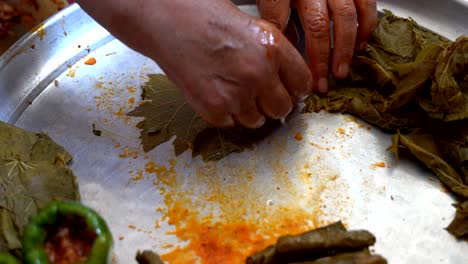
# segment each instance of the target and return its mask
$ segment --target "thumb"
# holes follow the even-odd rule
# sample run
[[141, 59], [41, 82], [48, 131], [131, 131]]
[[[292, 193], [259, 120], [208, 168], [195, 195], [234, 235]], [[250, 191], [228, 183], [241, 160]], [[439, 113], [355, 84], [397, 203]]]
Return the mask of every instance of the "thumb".
[[257, 0], [257, 6], [262, 19], [264, 19], [273, 24], [279, 29], [283, 32], [285, 31], [290, 12], [290, 0]]

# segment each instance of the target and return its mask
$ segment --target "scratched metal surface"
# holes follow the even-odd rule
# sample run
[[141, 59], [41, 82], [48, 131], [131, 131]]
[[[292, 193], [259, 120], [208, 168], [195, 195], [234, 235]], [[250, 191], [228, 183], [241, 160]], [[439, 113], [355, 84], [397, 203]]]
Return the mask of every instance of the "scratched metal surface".
[[[390, 143], [390, 136], [346, 116], [325, 114], [296, 114], [289, 123], [250, 151], [232, 155], [220, 162], [204, 164], [199, 158], [193, 160], [188, 152], [176, 158], [169, 142], [148, 153], [142, 153], [135, 124], [140, 120], [123, 115], [139, 103], [140, 85], [145, 82], [147, 74], [162, 72], [155, 63], [131, 50], [108, 34], [75, 4], [48, 21], [33, 33], [24, 37], [0, 58], [0, 119], [26, 129], [47, 133], [75, 157], [71, 166], [78, 176], [83, 202], [93, 207], [107, 219], [115, 238], [114, 263], [133, 263], [136, 250], [151, 249], [161, 252], [170, 263], [187, 263], [173, 256], [201, 256], [199, 263], [214, 263], [193, 245], [217, 236], [216, 229], [225, 237], [217, 238], [225, 247], [238, 247], [230, 259], [218, 259], [216, 263], [241, 263], [239, 256], [252, 249], [247, 239], [235, 237], [237, 232], [228, 233], [230, 223], [245, 222], [250, 229], [271, 236], [313, 227], [341, 219], [352, 228], [368, 229], [377, 236], [376, 251], [386, 257], [390, 263], [468, 263], [468, 244], [455, 241], [444, 229], [453, 217], [452, 198], [429, 172], [409, 161], [396, 161], [386, 150]], [[468, 6], [466, 1], [394, 1], [379, 1], [379, 8], [390, 9], [403, 16], [411, 16], [423, 25], [452, 39], [461, 34], [468, 34]], [[95, 137], [91, 131], [92, 123], [104, 132], [101, 137]], [[254, 5], [242, 5], [242, 10], [256, 14]], [[96, 65], [91, 66], [83, 64], [90, 56], [97, 59]], [[386, 163], [384, 168], [373, 165], [380, 162]], [[297, 132], [303, 136], [302, 141], [295, 138]], [[212, 230], [200, 235], [197, 230]]]

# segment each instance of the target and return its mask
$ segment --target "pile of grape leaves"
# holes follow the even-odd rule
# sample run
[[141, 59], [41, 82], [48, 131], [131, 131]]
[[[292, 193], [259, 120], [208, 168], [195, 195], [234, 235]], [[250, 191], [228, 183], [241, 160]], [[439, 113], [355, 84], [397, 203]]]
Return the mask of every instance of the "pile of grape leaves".
[[[456, 217], [447, 229], [455, 237], [468, 241], [468, 37], [462, 36], [453, 42], [446, 39], [419, 26], [415, 21], [394, 16], [390, 11], [385, 11], [365, 51], [354, 56], [348, 78], [341, 80], [330, 79], [330, 92], [325, 95], [313, 95], [306, 100], [303, 112], [318, 112], [322, 110], [332, 113], [346, 113], [354, 115], [390, 133], [394, 133], [393, 144], [389, 149], [397, 156], [408, 153], [426, 165], [455, 194], [459, 201], [455, 206], [457, 210]], [[164, 75], [150, 75], [149, 81], [144, 85], [142, 97], [145, 102], [128, 115], [145, 118], [137, 125], [141, 130], [141, 139], [145, 151], [149, 151], [176, 136], [173, 143], [176, 156], [191, 148], [193, 156], [201, 155], [205, 161], [218, 160], [234, 152], [239, 152], [251, 147], [254, 143], [268, 135], [278, 126], [278, 122], [270, 121], [260, 130], [251, 130], [239, 128], [224, 130], [214, 128], [205, 123], [187, 104], [182, 94]]]
[[79, 200], [79, 191], [75, 176], [66, 164], [72, 160], [71, 156], [60, 146], [55, 143], [46, 134], [35, 134], [7, 124], [0, 121], [0, 252], [11, 252], [17, 256], [21, 256], [21, 240], [23, 227], [28, 223], [31, 217], [35, 216], [40, 209], [53, 200]]
[[352, 114], [391, 133], [395, 133], [393, 145], [388, 149], [397, 155], [409, 153], [429, 168], [459, 198], [456, 217], [447, 229], [454, 236], [468, 241], [468, 37], [462, 35], [453, 43], [420, 27], [412, 20], [399, 18], [388, 12], [385, 17], [381, 19], [370, 43], [365, 52], [354, 57], [349, 77], [344, 80], [335, 80], [330, 92], [324, 96], [313, 95], [306, 102], [303, 112], [317, 112], [323, 110], [333, 113], [339, 112]]

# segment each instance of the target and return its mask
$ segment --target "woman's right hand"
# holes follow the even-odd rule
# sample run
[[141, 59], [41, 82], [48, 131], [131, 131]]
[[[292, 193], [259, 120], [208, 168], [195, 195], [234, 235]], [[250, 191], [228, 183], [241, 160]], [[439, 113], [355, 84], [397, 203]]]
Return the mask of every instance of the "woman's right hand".
[[[237, 123], [250, 128], [258, 128], [264, 124], [266, 117], [277, 119], [286, 117], [292, 109], [294, 103], [310, 95], [313, 84], [311, 73], [302, 57], [289, 41], [283, 36], [282, 32], [266, 21], [252, 17], [244, 13], [228, 0], [210, 0], [200, 1], [178, 0], [131, 1], [119, 0], [81, 0], [82, 6], [112, 33], [132, 48], [154, 59], [167, 75], [182, 91], [190, 105], [208, 122], [219, 127], [231, 127]], [[110, 13], [104, 13], [107, 8], [112, 9]]]

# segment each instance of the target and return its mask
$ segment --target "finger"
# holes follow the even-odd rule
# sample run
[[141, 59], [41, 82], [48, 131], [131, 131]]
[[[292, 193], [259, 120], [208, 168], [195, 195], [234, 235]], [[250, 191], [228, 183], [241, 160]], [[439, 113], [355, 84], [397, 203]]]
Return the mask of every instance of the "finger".
[[252, 101], [251, 103], [247, 103], [248, 106], [245, 109], [245, 110], [240, 113], [236, 115], [234, 115], [234, 119], [240, 124], [243, 126], [248, 128], [255, 129], [259, 128], [265, 124], [266, 120], [266, 119], [264, 115], [260, 113], [259, 109], [257, 108], [256, 101]]
[[285, 118], [291, 111], [293, 107], [292, 101], [290, 96], [278, 77], [272, 83], [270, 87], [267, 87], [260, 92], [258, 99], [258, 104], [262, 112], [267, 116], [273, 119], [278, 119]]
[[279, 29], [283, 32], [286, 28], [287, 22], [289, 17], [290, 7], [290, 0], [257, 0], [257, 4], [261, 17], [266, 20], [273, 24]]
[[191, 104], [194, 110], [201, 116], [204, 121], [216, 127], [221, 128], [231, 128], [235, 126], [235, 121], [231, 114], [229, 114], [225, 112], [221, 113], [217, 113], [210, 108], [199, 104]]
[[306, 39], [306, 48], [309, 65], [314, 81], [314, 88], [319, 91], [324, 93], [328, 91], [328, 73], [329, 65], [330, 43], [329, 18], [327, 3], [327, 0], [303, 0], [297, 2], [300, 17], [305, 31]]
[[356, 47], [360, 50], [364, 50], [366, 46], [368, 40], [371, 36], [377, 25], [378, 17], [376, 0], [354, 0], [357, 11], [358, 23], [359, 23], [357, 35]]
[[210, 96], [197, 96], [203, 94], [208, 94], [206, 93], [201, 93], [197, 94], [190, 92], [190, 89], [184, 89], [184, 94], [187, 101], [193, 109], [196, 112], [208, 123], [216, 127], [223, 128], [230, 128], [235, 126], [235, 121], [226, 106], [226, 103], [224, 97], [218, 94], [211, 93]]
[[334, 76], [338, 78], [345, 78], [349, 72], [349, 66], [351, 62], [355, 47], [357, 31], [357, 17], [355, 5], [353, 0], [333, 0], [329, 2], [332, 18], [334, 22], [334, 44], [333, 65], [332, 67]]
[[286, 89], [296, 102], [305, 100], [312, 92], [313, 84], [312, 74], [306, 63], [298, 51], [294, 47], [290, 42], [285, 39], [280, 41], [279, 50], [279, 74], [281, 81]]

